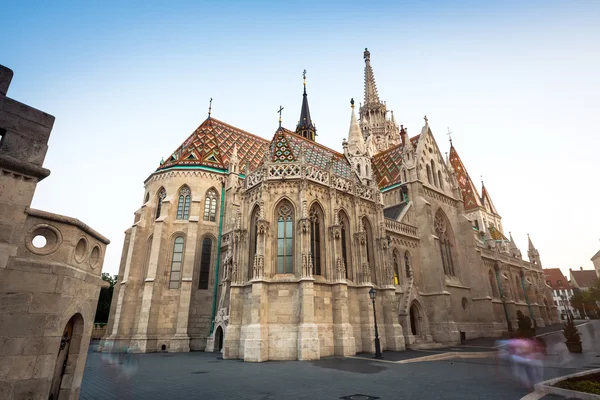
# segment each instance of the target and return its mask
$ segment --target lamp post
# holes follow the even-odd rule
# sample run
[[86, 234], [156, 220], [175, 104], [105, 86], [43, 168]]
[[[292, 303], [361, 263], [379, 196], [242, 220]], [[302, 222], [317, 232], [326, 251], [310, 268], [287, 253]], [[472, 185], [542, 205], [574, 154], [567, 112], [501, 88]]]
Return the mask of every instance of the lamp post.
[[375, 332], [375, 359], [379, 359], [383, 358], [381, 351], [380, 342], [378, 332], [376, 316], [375, 300], [376, 296], [376, 290], [372, 287], [369, 292], [369, 295], [372, 301], [373, 307], [374, 320]]

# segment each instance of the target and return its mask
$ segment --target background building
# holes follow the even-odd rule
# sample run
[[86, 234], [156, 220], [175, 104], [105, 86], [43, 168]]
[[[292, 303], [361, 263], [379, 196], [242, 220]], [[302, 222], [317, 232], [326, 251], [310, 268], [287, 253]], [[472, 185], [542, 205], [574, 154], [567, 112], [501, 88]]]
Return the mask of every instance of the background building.
[[599, 279], [597, 275], [595, 270], [585, 270], [581, 266], [579, 270], [569, 269], [570, 273], [571, 286], [576, 289], [583, 290], [587, 290], [594, 285], [597, 280]]
[[578, 310], [571, 305], [571, 299], [574, 293], [567, 279], [563, 274], [559, 268], [545, 268], [544, 271], [547, 285], [551, 287], [554, 303], [557, 307], [557, 313], [561, 320], [566, 320], [568, 315], [576, 319], [581, 319], [581, 317]]

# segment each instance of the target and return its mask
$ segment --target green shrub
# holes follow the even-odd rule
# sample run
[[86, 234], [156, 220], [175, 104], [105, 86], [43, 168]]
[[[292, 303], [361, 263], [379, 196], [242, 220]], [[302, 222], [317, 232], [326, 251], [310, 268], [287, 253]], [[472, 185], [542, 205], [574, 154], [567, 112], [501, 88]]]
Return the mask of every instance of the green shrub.
[[595, 394], [600, 394], [600, 382], [591, 380], [578, 381], [574, 382], [572, 381], [566, 380], [557, 383], [554, 386], [565, 389], [583, 392]]
[[536, 330], [532, 323], [531, 318], [524, 315], [519, 309], [517, 312], [518, 327], [517, 336], [523, 338], [532, 338], [536, 336]]
[[574, 320], [569, 320], [565, 325], [564, 329], [563, 330], [563, 334], [565, 338], [568, 342], [581, 342], [580, 335], [579, 331], [578, 330], [573, 321]]

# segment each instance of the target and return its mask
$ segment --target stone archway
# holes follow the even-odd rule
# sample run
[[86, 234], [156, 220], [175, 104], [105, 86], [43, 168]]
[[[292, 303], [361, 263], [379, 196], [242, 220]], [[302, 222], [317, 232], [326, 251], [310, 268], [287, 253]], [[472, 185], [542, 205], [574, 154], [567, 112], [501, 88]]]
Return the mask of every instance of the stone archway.
[[421, 323], [422, 319], [417, 303], [413, 302], [410, 308], [409, 314], [410, 324], [410, 333], [414, 336], [421, 336], [422, 332], [422, 328]]
[[79, 354], [81, 345], [84, 326], [84, 321], [82, 315], [78, 313], [71, 317], [65, 326], [60, 342], [49, 395], [49, 400], [56, 400], [63, 397], [69, 397], [68, 392], [72, 389], [69, 387], [61, 387], [64, 378], [71, 375], [71, 381], [74, 373], [76, 363], [69, 363], [69, 358], [77, 359], [77, 355]]
[[222, 351], [223, 347], [223, 339], [224, 335], [223, 330], [221, 326], [218, 326], [215, 332], [215, 349], [220, 352]]

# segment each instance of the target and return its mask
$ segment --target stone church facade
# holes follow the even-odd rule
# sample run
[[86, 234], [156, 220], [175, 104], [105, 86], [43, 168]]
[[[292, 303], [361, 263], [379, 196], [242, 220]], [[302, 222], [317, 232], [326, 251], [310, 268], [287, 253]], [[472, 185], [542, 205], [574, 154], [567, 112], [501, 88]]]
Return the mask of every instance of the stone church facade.
[[453, 144], [447, 158], [443, 157], [426, 118], [419, 134], [410, 138], [406, 128], [398, 125], [377, 92], [369, 51], [365, 50], [365, 97], [357, 118], [352, 99], [349, 132], [340, 153], [315, 142], [316, 128], [310, 116], [305, 80], [300, 120], [294, 132], [280, 126], [269, 141], [209, 117], [146, 179], [143, 205], [135, 213], [134, 223], [126, 232], [117, 285], [103, 347], [108, 350], [117, 344], [129, 346], [134, 351], [222, 351], [224, 357], [249, 361], [318, 359], [330, 355], [350, 355], [374, 349], [374, 316], [368, 291], [375, 287], [378, 329], [383, 350], [400, 350], [457, 343], [466, 338], [500, 335], [509, 325], [516, 326], [517, 309], [543, 326], [557, 320], [550, 290], [545, 283], [540, 257], [530, 239], [527, 262], [510, 236], [505, 236], [500, 217], [485, 186], [480, 197]]

